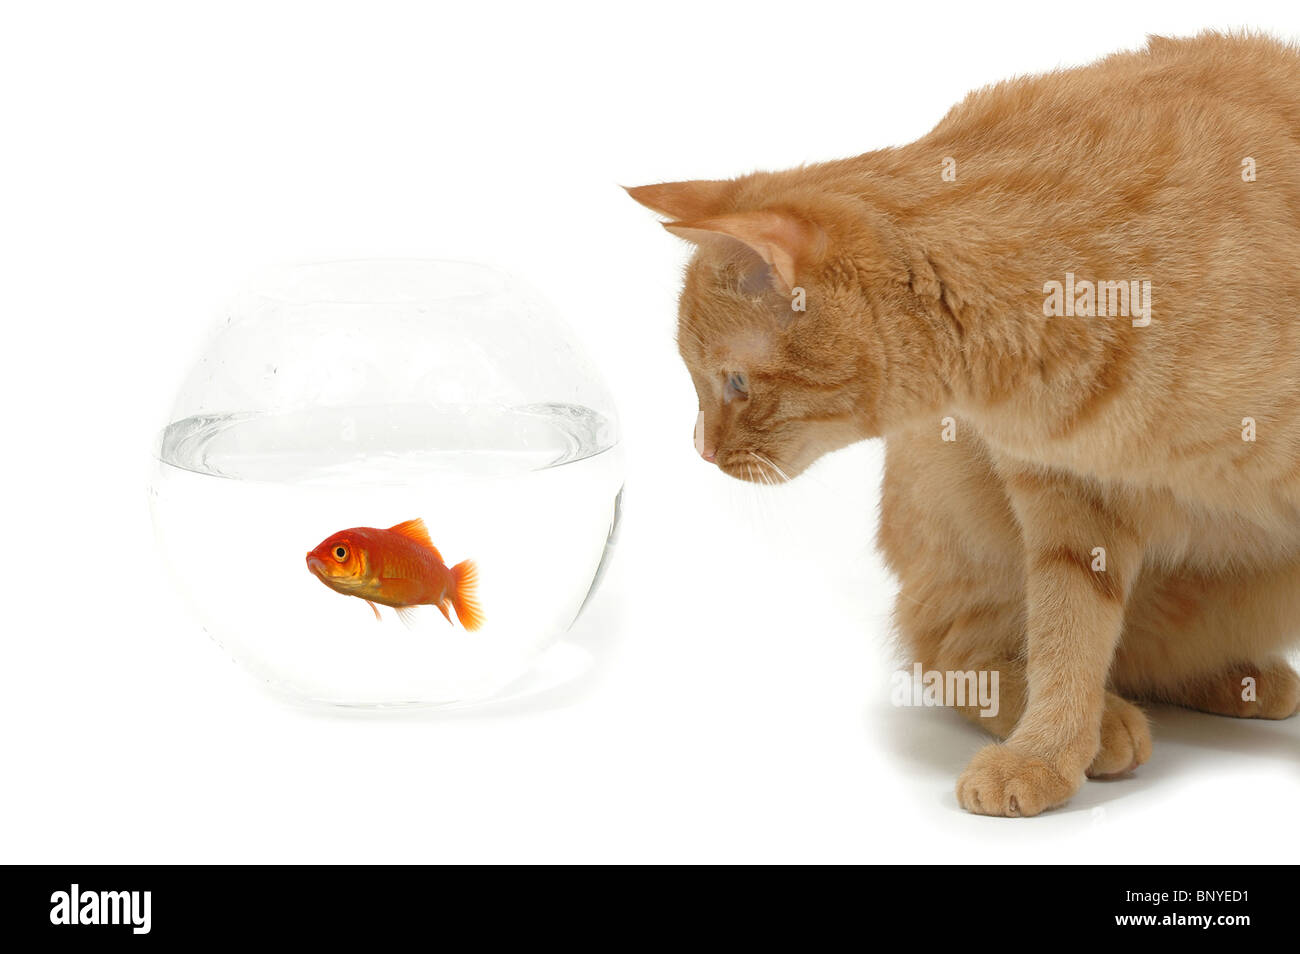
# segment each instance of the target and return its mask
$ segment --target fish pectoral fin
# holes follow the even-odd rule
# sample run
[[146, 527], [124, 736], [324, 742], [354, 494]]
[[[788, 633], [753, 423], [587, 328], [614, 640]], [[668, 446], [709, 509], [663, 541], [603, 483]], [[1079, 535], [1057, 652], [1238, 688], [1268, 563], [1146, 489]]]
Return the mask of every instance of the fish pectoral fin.
[[377, 607], [372, 601], [366, 600], [367, 605], [371, 608], [374, 613], [376, 620], [382, 622], [382, 618], [379, 612]]
[[412, 627], [417, 620], [417, 607], [413, 606], [398, 606], [394, 608], [399, 618], [408, 629]]
[[447, 620], [448, 624], [452, 624], [452, 620], [449, 611], [449, 601], [445, 600], [435, 604]]

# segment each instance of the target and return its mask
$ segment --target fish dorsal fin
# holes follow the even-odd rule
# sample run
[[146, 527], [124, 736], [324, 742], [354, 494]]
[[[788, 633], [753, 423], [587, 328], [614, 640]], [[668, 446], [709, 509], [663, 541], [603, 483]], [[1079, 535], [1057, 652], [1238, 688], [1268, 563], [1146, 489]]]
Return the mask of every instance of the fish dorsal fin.
[[441, 561], [441, 556], [431, 540], [426, 527], [422, 519], [416, 518], [398, 524], [389, 528], [390, 532], [399, 534], [417, 543], [431, 551]]

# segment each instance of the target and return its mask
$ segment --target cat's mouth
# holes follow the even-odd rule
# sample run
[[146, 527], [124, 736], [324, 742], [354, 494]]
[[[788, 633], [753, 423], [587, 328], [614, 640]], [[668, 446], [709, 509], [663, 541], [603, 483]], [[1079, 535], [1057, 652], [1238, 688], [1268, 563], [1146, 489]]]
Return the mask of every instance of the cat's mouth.
[[719, 457], [716, 463], [720, 470], [732, 477], [749, 482], [767, 486], [771, 486], [788, 482], [794, 478], [788, 469], [768, 455], [757, 451], [735, 451]]

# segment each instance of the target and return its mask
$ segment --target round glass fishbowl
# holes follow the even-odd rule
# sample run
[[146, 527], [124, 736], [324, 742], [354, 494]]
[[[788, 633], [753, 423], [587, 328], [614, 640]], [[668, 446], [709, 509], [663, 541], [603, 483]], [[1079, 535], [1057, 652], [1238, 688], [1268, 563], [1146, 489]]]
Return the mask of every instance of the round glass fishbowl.
[[492, 698], [523, 677], [575, 620], [602, 576], [618, 521], [623, 467], [616, 410], [600, 375], [550, 308], [513, 279], [487, 266], [437, 261], [359, 261], [304, 265], [271, 273], [237, 298], [181, 389], [157, 444], [151, 504], [163, 555], [210, 636], [272, 688], [308, 701], [357, 706], [445, 705]]

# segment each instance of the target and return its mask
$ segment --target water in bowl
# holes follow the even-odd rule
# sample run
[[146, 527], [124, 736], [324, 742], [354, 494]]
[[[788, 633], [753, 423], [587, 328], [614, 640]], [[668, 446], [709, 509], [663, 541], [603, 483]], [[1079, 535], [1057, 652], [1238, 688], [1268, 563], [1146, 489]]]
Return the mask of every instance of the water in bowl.
[[[386, 706], [455, 703], [492, 696], [527, 672], [537, 656], [571, 625], [598, 581], [616, 528], [621, 482], [621, 450], [605, 417], [582, 406], [549, 404], [510, 408], [402, 406], [313, 408], [291, 413], [189, 417], [169, 425], [160, 439], [157, 476], [151, 493], [156, 526], [167, 560], [210, 634], [237, 659], [279, 691], [334, 704]], [[474, 633], [448, 623], [434, 606], [420, 606], [410, 627], [382, 605], [378, 622], [366, 602], [329, 590], [307, 570], [303, 555], [329, 535], [354, 526], [385, 527], [419, 517], [448, 565], [472, 558], [479, 567], [479, 596], [486, 623]]]

